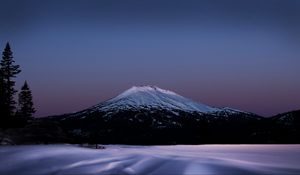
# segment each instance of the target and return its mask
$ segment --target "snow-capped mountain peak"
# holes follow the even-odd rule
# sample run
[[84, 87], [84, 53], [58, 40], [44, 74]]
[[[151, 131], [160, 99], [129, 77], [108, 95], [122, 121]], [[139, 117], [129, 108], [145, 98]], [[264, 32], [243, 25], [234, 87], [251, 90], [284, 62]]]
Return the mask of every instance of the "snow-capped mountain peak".
[[172, 95], [179, 96], [179, 95], [174, 92], [167, 90], [162, 89], [156, 86], [148, 85], [146, 86], [134, 86], [125, 91], [113, 99], [115, 100], [128, 97], [128, 96], [133, 95], [137, 93], [155, 93], [159, 92], [160, 93]]
[[115, 97], [109, 100], [94, 107], [101, 111], [112, 111], [128, 109], [158, 109], [177, 110], [181, 110], [190, 112], [194, 112], [193, 111], [206, 113], [209, 112], [216, 112], [221, 109], [208, 106], [204, 104], [198, 103], [190, 99], [184, 97], [174, 92], [167, 90], [162, 89], [156, 86], [134, 86]]

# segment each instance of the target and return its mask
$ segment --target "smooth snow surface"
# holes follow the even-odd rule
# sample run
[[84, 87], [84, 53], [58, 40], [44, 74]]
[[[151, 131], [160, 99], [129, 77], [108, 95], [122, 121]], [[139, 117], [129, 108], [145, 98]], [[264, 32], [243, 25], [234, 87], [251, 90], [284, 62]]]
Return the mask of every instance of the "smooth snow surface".
[[162, 89], [155, 86], [141, 86], [137, 87], [135, 86], [122, 93], [116, 97], [98, 105], [93, 108], [104, 111], [114, 111], [120, 109], [149, 109], [154, 108], [172, 110], [182, 110], [192, 112], [190, 111], [205, 112], [203, 113], [210, 112], [216, 112], [222, 109], [212, 107], [199, 103], [193, 101], [177, 94], [171, 91]]
[[90, 174], [156, 174], [160, 175], [165, 174], [181, 174], [185, 175], [196, 174], [252, 174], [274, 174], [278, 175], [283, 174], [300, 174], [300, 145], [193, 145], [185, 146], [181, 145], [175, 146], [129, 146], [107, 145], [105, 150], [97, 149], [82, 148], [70, 145], [49, 145], [45, 146], [39, 145], [34, 146], [4, 146], [0, 147], [0, 174], [6, 175], [11, 174], [17, 175], [20, 174], [56, 174], [54, 175], [75, 174], [81, 175]]

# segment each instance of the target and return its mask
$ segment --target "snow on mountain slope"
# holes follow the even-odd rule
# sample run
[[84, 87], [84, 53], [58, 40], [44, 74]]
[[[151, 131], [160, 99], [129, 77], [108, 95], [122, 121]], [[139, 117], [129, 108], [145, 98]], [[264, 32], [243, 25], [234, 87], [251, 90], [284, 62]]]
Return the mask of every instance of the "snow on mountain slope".
[[[251, 115], [255, 115], [252, 113], [243, 111], [236, 109], [235, 109], [228, 107], [223, 107], [225, 108], [220, 108], [222, 112], [225, 112], [231, 114], [238, 114], [243, 113]], [[220, 112], [219, 110], [218, 112]]]
[[91, 112], [96, 110], [101, 111], [112, 111], [128, 109], [153, 109], [177, 110], [181, 110], [189, 112], [193, 112], [193, 111], [205, 113], [209, 113], [221, 111], [221, 109], [208, 106], [204, 104], [198, 103], [179, 95], [174, 92], [167, 90], [162, 89], [155, 86], [135, 86], [125, 91], [119, 95], [105, 102], [90, 108]]

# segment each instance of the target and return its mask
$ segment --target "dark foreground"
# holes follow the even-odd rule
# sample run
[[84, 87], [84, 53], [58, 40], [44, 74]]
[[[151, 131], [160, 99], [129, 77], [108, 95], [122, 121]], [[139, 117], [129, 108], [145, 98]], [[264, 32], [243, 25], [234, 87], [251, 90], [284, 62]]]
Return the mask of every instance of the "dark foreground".
[[145, 146], [107, 145], [105, 149], [96, 149], [84, 148], [72, 145], [36, 145], [32, 146], [0, 146], [0, 174], [82, 174], [180, 174], [275, 174], [300, 174], [300, 145], [191, 145], [185, 146], [181, 145], [173, 146]]

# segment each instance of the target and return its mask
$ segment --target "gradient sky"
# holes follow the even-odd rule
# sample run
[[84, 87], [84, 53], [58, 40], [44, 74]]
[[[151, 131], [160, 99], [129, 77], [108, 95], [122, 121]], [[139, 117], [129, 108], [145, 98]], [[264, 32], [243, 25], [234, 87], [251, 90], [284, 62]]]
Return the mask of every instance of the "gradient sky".
[[47, 1], [33, 0], [0, 0], [0, 47], [4, 48], [6, 41], [10, 42], [16, 62], [21, 66], [22, 72], [18, 78], [18, 89], [26, 79], [33, 91], [34, 99], [37, 110], [36, 116], [44, 116], [72, 112], [80, 110], [115, 96], [134, 85], [155, 85], [162, 88], [171, 90], [194, 100], [210, 105], [220, 107], [227, 106], [267, 116], [300, 108], [300, 0], [228, 0], [131, 0], [51, 0]]

